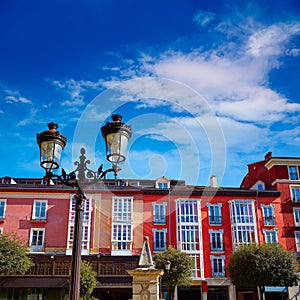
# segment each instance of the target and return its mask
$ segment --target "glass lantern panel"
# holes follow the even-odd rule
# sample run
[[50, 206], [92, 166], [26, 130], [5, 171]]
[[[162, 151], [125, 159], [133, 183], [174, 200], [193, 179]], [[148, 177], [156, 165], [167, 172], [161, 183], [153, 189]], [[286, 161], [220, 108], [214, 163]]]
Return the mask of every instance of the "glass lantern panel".
[[117, 163], [122, 162], [125, 160], [126, 154], [125, 156], [128, 142], [128, 138], [124, 135], [118, 132], [119, 133], [113, 133], [109, 134], [106, 136], [107, 146], [107, 159], [113, 163]]
[[62, 146], [58, 144], [54, 141], [44, 141], [46, 142], [42, 142], [40, 147], [41, 151], [41, 157], [40, 155], [41, 162], [41, 166], [48, 171], [59, 168], [61, 154], [62, 150]]

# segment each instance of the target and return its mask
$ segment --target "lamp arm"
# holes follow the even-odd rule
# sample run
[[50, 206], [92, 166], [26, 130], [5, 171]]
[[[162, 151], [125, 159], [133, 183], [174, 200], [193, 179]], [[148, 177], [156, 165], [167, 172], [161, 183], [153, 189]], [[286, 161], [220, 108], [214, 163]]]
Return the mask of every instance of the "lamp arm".
[[[92, 170], [87, 166], [90, 164], [90, 160], [87, 160], [85, 156], [85, 150], [86, 149], [82, 148], [80, 158], [79, 156], [79, 161], [75, 161], [74, 164], [76, 167], [76, 169], [70, 173], [67, 173], [63, 168], [61, 175], [54, 174], [50, 171], [46, 172], [45, 178], [47, 178], [47, 185], [50, 185], [50, 179], [58, 179], [62, 183], [67, 186], [74, 187], [78, 187], [83, 185], [86, 186], [92, 185], [96, 183], [100, 182], [106, 179], [107, 173], [113, 172], [116, 180], [117, 174], [120, 170], [119, 166], [115, 163], [112, 168], [103, 171], [103, 165], [102, 163], [96, 172]], [[91, 181], [86, 181], [85, 179], [89, 179]]]

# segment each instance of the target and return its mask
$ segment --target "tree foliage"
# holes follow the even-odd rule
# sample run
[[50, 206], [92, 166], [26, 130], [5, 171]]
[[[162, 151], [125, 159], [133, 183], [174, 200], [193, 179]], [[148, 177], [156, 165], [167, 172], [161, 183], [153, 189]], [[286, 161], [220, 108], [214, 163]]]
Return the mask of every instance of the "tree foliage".
[[153, 258], [155, 265], [156, 269], [165, 269], [166, 262], [169, 261], [170, 263], [170, 268], [169, 272], [165, 271], [165, 275], [163, 277], [163, 286], [165, 290], [169, 290], [173, 294], [176, 286], [189, 286], [192, 284], [191, 273], [193, 266], [193, 261], [187, 253], [181, 252], [171, 247], [161, 253], [157, 253]]
[[87, 262], [83, 261], [81, 261], [80, 278], [80, 296], [82, 297], [88, 294], [92, 293], [93, 289], [95, 288], [97, 284], [96, 275], [97, 275], [95, 271], [93, 270], [91, 265]]
[[285, 250], [279, 245], [270, 243], [259, 246], [247, 245], [239, 247], [232, 255], [230, 259], [229, 271], [231, 279], [234, 285], [241, 287], [272, 286], [293, 286], [298, 278], [297, 271], [297, 261], [291, 252]]
[[2, 234], [0, 237], [0, 274], [5, 275], [14, 275], [25, 274], [28, 270], [33, 264], [30, 258], [26, 253], [27, 248], [24, 244], [16, 235], [10, 234]]

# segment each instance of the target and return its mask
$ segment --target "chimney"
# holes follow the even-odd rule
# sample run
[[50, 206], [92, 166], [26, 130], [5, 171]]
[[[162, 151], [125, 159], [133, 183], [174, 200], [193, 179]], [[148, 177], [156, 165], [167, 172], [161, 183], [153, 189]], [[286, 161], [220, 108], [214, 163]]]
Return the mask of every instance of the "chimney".
[[265, 156], [265, 160], [269, 160], [268, 159], [272, 158], [272, 152], [268, 152]]
[[212, 175], [210, 178], [210, 187], [217, 188], [218, 186], [217, 179], [216, 175]]

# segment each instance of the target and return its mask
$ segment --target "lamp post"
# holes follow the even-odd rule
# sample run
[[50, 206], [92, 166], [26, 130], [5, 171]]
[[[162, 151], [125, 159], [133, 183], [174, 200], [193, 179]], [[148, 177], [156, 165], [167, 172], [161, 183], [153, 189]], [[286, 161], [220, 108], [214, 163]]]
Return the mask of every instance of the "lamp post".
[[78, 161], [75, 162], [76, 169], [67, 175], [63, 168], [60, 176], [52, 173], [59, 168], [61, 153], [65, 146], [67, 141], [66, 137], [61, 134], [57, 131], [58, 125], [52, 122], [47, 125], [49, 129], [41, 133], [37, 134], [37, 140], [40, 150], [40, 164], [46, 171], [47, 184], [49, 184], [51, 179], [56, 179], [65, 185], [78, 188], [74, 196], [76, 201], [74, 227], [70, 284], [69, 300], [80, 300], [80, 273], [81, 253], [83, 216], [85, 195], [83, 189], [85, 187], [103, 181], [106, 177], [107, 173], [113, 172], [116, 180], [117, 174], [120, 170], [119, 163], [124, 162], [126, 158], [126, 153], [127, 145], [132, 133], [131, 127], [121, 122], [123, 116], [116, 114], [112, 116], [112, 122], [107, 122], [101, 129], [101, 131], [106, 143], [106, 159], [112, 163], [112, 168], [103, 171], [103, 164], [95, 172], [89, 168], [90, 161], [86, 159], [84, 147], [80, 151], [81, 154]]
[[[166, 260], [165, 263], [165, 269], [167, 273], [167, 277], [168, 281], [169, 281], [169, 274], [171, 266], [171, 264], [170, 260]], [[170, 293], [171, 289], [171, 285], [170, 282], [168, 282], [168, 298], [166, 299], [172, 299]]]

